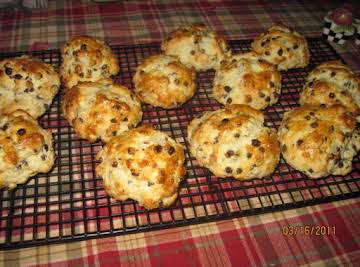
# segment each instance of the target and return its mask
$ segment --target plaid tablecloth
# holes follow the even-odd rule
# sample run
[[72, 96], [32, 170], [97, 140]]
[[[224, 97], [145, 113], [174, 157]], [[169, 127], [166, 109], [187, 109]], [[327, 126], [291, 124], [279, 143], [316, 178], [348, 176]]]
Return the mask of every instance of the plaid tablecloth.
[[[358, 222], [360, 215], [360, 202], [347, 200], [317, 206], [242, 218], [164, 230], [107, 238], [95, 239], [79, 242], [7, 251], [0, 254], [0, 259], [6, 266], [27, 265], [47, 266], [49, 264], [56, 266], [124, 266], [268, 266], [297, 266], [311, 264], [318, 266], [325, 265], [331, 266], [348, 265], [359, 266], [360, 259], [359, 244], [360, 226]], [[335, 233], [319, 236], [314, 234], [296, 233], [291, 234], [283, 230], [290, 226], [299, 228], [304, 225], [321, 225], [335, 227]]]
[[[83, 266], [115, 266], [121, 264], [127, 266], [223, 266], [292, 266], [312, 264], [317, 265], [360, 265], [360, 199], [352, 199], [298, 209], [223, 221], [115, 237], [0, 252], [0, 262], [6, 266], [26, 265]], [[49, 1], [49, 9], [29, 10], [0, 9], [0, 52], [26, 51], [59, 48], [71, 35], [86, 34], [102, 38], [112, 45], [158, 42], [168, 33], [182, 24], [201, 22], [230, 39], [240, 39], [253, 38], [275, 22], [283, 22], [308, 36], [318, 36], [321, 32], [323, 17], [327, 11], [335, 7], [336, 3], [317, 1], [275, 1], [226, 1], [134, 1], [130, 0], [99, 4], [89, 1]], [[333, 46], [355, 72], [360, 72], [360, 48], [351, 41], [344, 46]], [[326, 234], [316, 235], [321, 225], [327, 229]]]

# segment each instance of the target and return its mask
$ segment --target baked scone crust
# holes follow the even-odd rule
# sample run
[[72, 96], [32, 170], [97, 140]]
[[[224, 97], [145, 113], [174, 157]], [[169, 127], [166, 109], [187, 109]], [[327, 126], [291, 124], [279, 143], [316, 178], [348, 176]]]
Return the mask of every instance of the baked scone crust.
[[194, 94], [196, 90], [196, 71], [192, 68], [188, 68], [176, 59], [175, 57], [160, 54], [158, 55], [153, 55], [147, 58], [138, 66], [135, 74], [133, 80], [135, 87], [135, 92], [141, 101], [150, 105], [170, 109], [181, 105], [190, 99]]
[[124, 86], [118, 84], [114, 84], [110, 79], [100, 82], [81, 82], [67, 91], [63, 99], [61, 108], [64, 116], [80, 137], [88, 140], [94, 143], [98, 138], [106, 142], [113, 136], [118, 135], [136, 126], [142, 119], [142, 112], [140, 102], [136, 96]]
[[177, 189], [182, 178], [186, 172], [184, 165], [185, 158], [183, 146], [177, 143], [173, 139], [163, 132], [154, 129], [149, 125], [144, 125], [133, 129], [119, 136], [113, 137], [103, 148], [98, 154], [96, 158], [102, 162], [96, 168], [97, 174], [103, 178], [105, 191], [114, 199], [123, 201], [130, 198], [138, 201], [139, 205], [148, 209], [152, 209], [160, 207], [166, 207], [172, 204], [177, 198]]
[[210, 112], [206, 112], [199, 117], [192, 120], [188, 127], [188, 140], [190, 144], [190, 150], [192, 154], [196, 158], [199, 165], [207, 168], [218, 177], [233, 177], [240, 180], [259, 178], [269, 175], [273, 172], [276, 167], [279, 160], [280, 152], [276, 134], [274, 130], [264, 126], [264, 117], [261, 112], [246, 105], [230, 105], [222, 109]]
[[278, 135], [281, 146], [281, 152], [286, 162], [294, 168], [304, 173], [311, 178], [316, 178], [325, 177], [329, 175], [346, 175], [351, 171], [353, 158], [358, 152], [360, 148], [360, 144], [359, 129], [356, 128], [356, 120], [341, 104], [329, 107], [323, 107], [305, 106], [294, 109], [285, 113], [280, 128], [279, 126]]
[[51, 104], [53, 99], [58, 91], [60, 86], [60, 81], [59, 76], [55, 69], [49, 64], [45, 63], [38, 59], [26, 56], [11, 58], [5, 59], [0, 62], [0, 113], [10, 113], [20, 109], [25, 111], [35, 118], [37, 118], [44, 114]]
[[360, 79], [345, 65], [338, 61], [328, 61], [321, 64], [311, 71], [307, 77], [303, 91], [301, 92], [299, 101], [300, 105], [306, 105], [304, 104], [319, 106], [330, 106], [340, 104], [344, 106], [347, 110], [351, 112], [356, 116], [360, 116]]
[[247, 53], [234, 55], [222, 64], [216, 71], [213, 87], [213, 95], [216, 100], [224, 105], [229, 104], [246, 104], [256, 109], [263, 109], [276, 103], [280, 97], [281, 89], [281, 77], [280, 73], [274, 65], [263, 60], [254, 52], [249, 52]]
[[261, 55], [262, 59], [277, 65], [279, 70], [286, 70], [294, 68], [302, 68], [308, 66], [310, 59], [310, 54], [306, 39], [297, 32], [282, 24], [277, 24], [272, 26], [265, 32], [256, 38], [251, 45], [253, 51]]
[[301, 106], [305, 105], [320, 106], [327, 107], [340, 104], [344, 106], [347, 110], [351, 112], [355, 115], [360, 115], [360, 110], [349, 92], [345, 90], [341, 90], [337, 85], [333, 83], [320, 80], [316, 80], [316, 81], [305, 84], [303, 91], [300, 93], [300, 97], [299, 102]]
[[209, 30], [204, 24], [194, 24], [187, 26], [183, 26], [172, 32], [169, 35], [161, 44], [161, 49], [165, 54], [177, 57], [182, 63], [189, 67], [193, 67], [198, 71], [202, 71], [217, 68], [222, 60], [231, 55], [231, 51], [225, 39], [214, 32]]
[[53, 146], [53, 139], [51, 130], [46, 130], [41, 127], [34, 118], [24, 111], [19, 110], [5, 115], [0, 115], [0, 188], [6, 187], [13, 190], [19, 184], [23, 184], [31, 177], [39, 173], [45, 173], [51, 170], [54, 163], [55, 157]]
[[101, 40], [87, 36], [75, 36], [65, 43], [61, 50], [62, 63], [60, 69], [60, 74], [65, 88], [70, 88], [81, 81], [87, 81], [96, 82], [104, 78], [107, 78], [118, 73], [120, 69], [117, 57], [106, 43]]

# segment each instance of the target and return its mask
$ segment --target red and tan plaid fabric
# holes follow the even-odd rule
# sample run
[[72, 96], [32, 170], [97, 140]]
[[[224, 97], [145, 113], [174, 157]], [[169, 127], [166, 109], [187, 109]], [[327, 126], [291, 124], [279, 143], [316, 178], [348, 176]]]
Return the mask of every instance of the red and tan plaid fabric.
[[[175, 29], [180, 25], [191, 23], [204, 23], [214, 30], [230, 39], [245, 39], [254, 37], [276, 22], [282, 22], [309, 36], [321, 36], [323, 17], [328, 11], [336, 7], [336, 3], [327, 2], [325, 6], [322, 0], [314, 1], [275, 1], [277, 2], [252, 0], [246, 1], [223, 1], [219, 0], [197, 1], [192, 0], [174, 1], [167, 0], [147, 1], [136, 0], [126, 1], [118, 1], [107, 3], [97, 4], [89, 0], [77, 1], [65, 0], [53, 1], [49, 0], [48, 9], [22, 10], [0, 10], [0, 52], [19, 51], [26, 51], [30, 49], [58, 48], [73, 35], [86, 34], [105, 39], [111, 44], [136, 44], [160, 41], [169, 32]], [[353, 42], [349, 42], [344, 46], [334, 45], [337, 50], [352, 68], [358, 71], [360, 67], [357, 59], [360, 58], [360, 48]]]
[[[0, 262], [6, 266], [26, 265], [31, 266], [121, 266], [269, 266], [328, 265], [332, 266], [345, 265], [360, 266], [360, 199], [353, 199], [321, 205], [230, 220], [108, 238], [95, 239], [84, 241], [0, 252]], [[318, 1], [275, 1], [232, 1], [192, 1], [164, 1], [118, 1], [110, 3], [97, 4], [92, 1], [49, 1], [48, 10], [0, 10], [0, 53], [58, 48], [72, 35], [85, 34], [102, 38], [112, 45], [158, 42], [169, 32], [183, 24], [201, 22], [230, 39], [242, 39], [253, 38], [275, 22], [284, 22], [308, 36], [317, 36], [321, 34], [322, 19], [328, 10], [334, 8], [335, 4]], [[342, 47], [334, 44], [334, 47], [355, 72], [360, 72], [360, 49], [351, 41]]]
[[[107, 238], [95, 239], [79, 242], [6, 251], [0, 254], [0, 259], [6, 266], [29, 265], [47, 266], [50, 264], [54, 266], [199, 266], [295, 266], [312, 264], [318, 266], [326, 265], [331, 266], [348, 265], [359, 266], [360, 260], [359, 240], [360, 226], [358, 222], [360, 215], [360, 201], [347, 200], [316, 206], [237, 219], [150, 232]], [[330, 226], [332, 230], [325, 235], [318, 235], [309, 228], [307, 233], [305, 226], [320, 226]], [[300, 230], [296, 233], [285, 231], [290, 228]]]

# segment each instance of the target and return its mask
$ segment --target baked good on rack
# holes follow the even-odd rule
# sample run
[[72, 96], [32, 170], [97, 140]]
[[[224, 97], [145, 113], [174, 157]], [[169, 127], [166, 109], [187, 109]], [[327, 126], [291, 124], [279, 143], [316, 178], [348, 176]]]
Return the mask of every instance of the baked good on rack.
[[177, 198], [177, 189], [181, 180], [185, 173], [184, 163], [185, 159], [183, 146], [179, 144], [165, 133], [154, 129], [149, 125], [144, 125], [131, 130], [119, 136], [113, 137], [98, 153], [97, 158], [100, 162], [96, 169], [97, 174], [103, 178], [105, 190], [112, 197], [117, 200], [125, 200], [129, 198], [136, 200], [139, 204], [147, 209], [152, 209], [160, 207], [166, 207], [172, 204]]
[[351, 112], [356, 116], [360, 115], [360, 79], [345, 65], [338, 61], [329, 61], [321, 64], [309, 73], [303, 90], [300, 94], [299, 104], [303, 105], [308, 104], [308, 105], [323, 106], [331, 106], [337, 104], [343, 105], [347, 110]]
[[184, 64], [189, 67], [193, 67], [198, 71], [202, 71], [211, 69], [215, 69], [219, 66], [220, 62], [230, 55], [231, 53], [230, 49], [225, 39], [214, 32], [209, 30], [204, 24], [195, 24], [194, 25], [184, 26], [179, 28], [173, 32], [161, 43], [161, 50], [168, 55], [175, 56]]
[[306, 39], [301, 35], [297, 32], [284, 25], [278, 24], [271, 27], [264, 33], [263, 33], [255, 39], [251, 45], [253, 50], [261, 55], [262, 59], [266, 60], [276, 65], [279, 70], [286, 70], [294, 68], [302, 68], [308, 65], [310, 60], [310, 54], [307, 43]]
[[234, 55], [222, 64], [216, 71], [213, 87], [213, 97], [219, 102], [223, 104], [246, 104], [256, 109], [264, 109], [267, 107], [272, 105], [278, 101], [281, 91], [281, 77], [279, 72], [276, 67], [272, 64], [260, 59], [258, 55], [254, 52], [249, 52], [247, 53]]
[[346, 175], [352, 170], [352, 159], [358, 152], [360, 148], [360, 144], [359, 129], [356, 128], [356, 120], [342, 105], [335, 105], [331, 107], [315, 107], [305, 106], [294, 109], [285, 113], [280, 127], [278, 131], [278, 136], [281, 146], [281, 151], [283, 156], [287, 163], [297, 170], [301, 171], [311, 178], [318, 178], [330, 175]]
[[136, 93], [142, 102], [167, 109], [174, 108], [183, 104], [193, 96], [196, 90], [196, 71], [192, 68], [188, 68], [180, 62], [174, 57], [161, 54], [149, 56], [139, 65], [133, 78]]
[[44, 173], [50, 171], [54, 163], [55, 157], [53, 146], [53, 140], [51, 130], [46, 130], [41, 127], [36, 120], [27, 113], [20, 110], [4, 115], [0, 115], [0, 188], [6, 187], [13, 190], [18, 184], [24, 184], [30, 177], [40, 173]]
[[96, 82], [103, 78], [107, 78], [118, 73], [120, 69], [116, 55], [112, 51], [110, 47], [102, 41], [88, 36], [75, 36], [65, 43], [61, 50], [62, 63], [60, 69], [61, 78], [65, 88], [70, 88], [81, 81], [87, 81]]
[[95, 142], [98, 138], [106, 142], [113, 136], [118, 135], [136, 126], [141, 121], [142, 115], [141, 104], [137, 97], [125, 87], [118, 84], [114, 84], [110, 79], [100, 82], [80, 82], [70, 90], [66, 91], [62, 104], [62, 111], [65, 117], [78, 135], [82, 138], [89, 140], [91, 142]]
[[10, 58], [0, 61], [0, 113], [9, 113], [20, 109], [25, 111], [35, 118], [39, 117], [46, 112], [59, 89], [60, 81], [58, 74], [50, 64], [45, 63], [38, 59], [26, 56], [22, 56], [23, 57]]
[[274, 170], [279, 160], [280, 153], [276, 133], [274, 130], [264, 126], [264, 117], [261, 112], [246, 105], [231, 105], [215, 111], [206, 112], [199, 117], [192, 120], [188, 127], [188, 140], [190, 144], [190, 150], [192, 154], [197, 160], [200, 166], [206, 167], [218, 177], [232, 177], [242, 180], [256, 178], [261, 178], [271, 174]]

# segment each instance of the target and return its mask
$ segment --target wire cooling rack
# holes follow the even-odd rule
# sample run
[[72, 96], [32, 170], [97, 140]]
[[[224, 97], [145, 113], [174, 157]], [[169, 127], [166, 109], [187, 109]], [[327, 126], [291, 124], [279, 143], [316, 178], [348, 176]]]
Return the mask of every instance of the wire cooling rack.
[[[57, 95], [50, 109], [40, 120], [42, 127], [53, 129], [57, 159], [53, 170], [47, 174], [40, 174], [34, 177], [26, 184], [20, 185], [13, 191], [0, 190], [0, 249], [7, 249], [114, 235], [166, 228], [294, 208], [360, 196], [360, 166], [359, 155], [353, 160], [353, 172], [344, 177], [332, 176], [316, 180], [311, 180], [301, 173], [293, 169], [282, 160], [272, 175], [266, 178], [249, 181], [240, 181], [232, 179], [219, 179], [212, 175], [207, 169], [200, 167], [190, 153], [186, 137], [186, 127], [194, 116], [205, 110], [215, 110], [222, 107], [210, 96], [214, 72], [210, 71], [198, 74], [198, 92], [184, 107], [169, 110], [143, 105], [143, 122], [151, 123], [169, 134], [186, 147], [186, 160], [187, 174], [180, 186], [178, 199], [172, 207], [148, 211], [139, 207], [136, 202], [131, 200], [119, 202], [109, 198], [104, 191], [102, 179], [95, 174], [96, 155], [101, 147], [101, 143], [90, 143], [79, 138], [60, 113], [60, 105], [63, 94], [62, 90]], [[275, 128], [279, 126], [283, 113], [297, 106], [299, 94], [308, 72], [320, 63], [327, 60], [340, 59], [334, 50], [322, 39], [313, 38], [308, 40], [312, 57], [310, 65], [304, 69], [295, 69], [282, 73], [282, 96], [275, 106], [266, 109], [266, 125]], [[159, 52], [159, 44], [124, 46], [113, 47], [121, 65], [121, 73], [115, 78], [119, 82], [133, 89], [131, 80], [137, 65], [147, 56]], [[58, 67], [61, 61], [59, 50], [50, 50], [30, 53], [46, 62]], [[251, 40], [229, 41], [234, 52], [245, 52], [249, 50]], [[0, 58], [18, 56], [27, 53], [0, 54]]]

